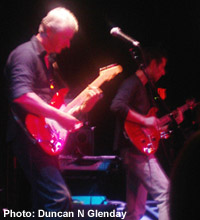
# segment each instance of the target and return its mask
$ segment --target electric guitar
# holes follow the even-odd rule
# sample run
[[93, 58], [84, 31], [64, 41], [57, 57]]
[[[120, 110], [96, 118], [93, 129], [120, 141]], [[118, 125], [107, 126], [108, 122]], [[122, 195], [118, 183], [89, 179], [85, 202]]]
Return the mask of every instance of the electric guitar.
[[[34, 139], [45, 152], [50, 155], [58, 155], [63, 149], [67, 141], [68, 136], [71, 131], [65, 129], [56, 122], [55, 120], [43, 117], [39, 117], [32, 114], [28, 114], [25, 119], [25, 124], [28, 131]], [[118, 65], [110, 65], [100, 69], [99, 76], [85, 89], [72, 101], [67, 105], [64, 104], [64, 99], [68, 91], [69, 90], [65, 88], [58, 91], [53, 97], [50, 103], [50, 105], [64, 112], [66, 112], [72, 115], [75, 109], [76, 109], [82, 104], [83, 104], [87, 97], [88, 93], [88, 87], [91, 86], [99, 88], [105, 81], [109, 81], [117, 75], [123, 71], [122, 66]], [[80, 125], [77, 129], [81, 127]]]
[[[170, 131], [167, 129], [169, 124], [172, 120], [172, 117], [175, 118], [177, 114], [177, 110], [175, 110], [175, 111], [160, 118], [160, 123], [161, 127], [158, 131], [157, 129], [152, 127], [152, 128], [143, 127], [140, 125], [136, 123], [126, 120], [124, 125], [125, 131], [128, 136], [130, 140], [138, 150], [147, 155], [153, 154], [157, 151], [159, 144], [160, 139], [167, 139], [170, 135]], [[189, 101], [187, 101], [184, 105], [178, 108], [182, 113], [189, 109], [192, 109], [195, 105], [193, 100]], [[153, 107], [154, 108], [151, 108], [146, 116], [148, 117], [152, 116], [156, 116], [157, 108]]]

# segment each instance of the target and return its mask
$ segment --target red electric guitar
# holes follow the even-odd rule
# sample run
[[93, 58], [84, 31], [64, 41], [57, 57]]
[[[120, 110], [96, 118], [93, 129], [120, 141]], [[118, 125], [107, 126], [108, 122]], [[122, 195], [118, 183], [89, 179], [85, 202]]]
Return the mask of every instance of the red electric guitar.
[[[161, 124], [161, 128], [158, 130], [154, 128], [149, 128], [143, 127], [139, 124], [128, 121], [125, 121], [125, 126], [124, 124], [125, 131], [129, 138], [136, 148], [147, 155], [153, 154], [157, 151], [159, 144], [159, 142], [161, 138], [165, 139], [169, 137], [169, 132], [167, 128], [169, 123], [172, 121], [171, 117], [175, 117], [177, 113], [177, 111], [176, 110], [171, 113], [160, 118]], [[189, 109], [192, 109], [195, 105], [194, 101], [193, 100], [191, 101], [187, 101], [183, 106], [179, 107], [179, 109], [182, 113]], [[158, 109], [154, 107], [149, 110], [147, 116], [155, 116]]]
[[[47, 154], [52, 155], [58, 155], [63, 149], [66, 143], [68, 135], [70, 131], [67, 130], [62, 127], [54, 120], [47, 118], [41, 117], [35, 116], [37, 115], [28, 114], [25, 120], [26, 127], [29, 132], [39, 145]], [[66, 106], [64, 102], [64, 98], [68, 91], [68, 89], [62, 89], [54, 95], [53, 99], [49, 104], [54, 107], [70, 114], [73, 114], [74, 110], [79, 106], [84, 103], [88, 93], [88, 87], [82, 91], [74, 100], [67, 105]], [[88, 86], [94, 86], [98, 88], [106, 81], [110, 80], [120, 73], [121, 73], [123, 69], [120, 65], [110, 65], [100, 69], [99, 76]]]

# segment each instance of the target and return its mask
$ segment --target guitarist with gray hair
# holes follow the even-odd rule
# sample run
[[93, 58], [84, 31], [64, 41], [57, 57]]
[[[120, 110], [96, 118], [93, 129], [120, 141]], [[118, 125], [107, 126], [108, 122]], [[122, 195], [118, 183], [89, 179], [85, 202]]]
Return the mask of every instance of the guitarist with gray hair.
[[[81, 126], [81, 122], [74, 116], [78, 111], [88, 112], [101, 97], [101, 90], [96, 87], [91, 87], [87, 89], [87, 94], [85, 98], [85, 102], [78, 106], [70, 112], [63, 111], [58, 107], [54, 106], [54, 100], [50, 101], [55, 93], [59, 98], [62, 94], [57, 92], [59, 87], [64, 84], [54, 70], [51, 54], [58, 54], [65, 48], [70, 48], [70, 42], [75, 34], [78, 30], [78, 21], [72, 12], [62, 7], [58, 7], [50, 11], [42, 20], [38, 33], [31, 38], [31, 40], [19, 46], [11, 52], [8, 58], [5, 69], [5, 76], [7, 80], [8, 88], [8, 98], [12, 111], [14, 117], [10, 117], [8, 125], [8, 141], [13, 150], [16, 157], [31, 185], [32, 189], [32, 205], [35, 212], [35, 218], [38, 209], [48, 212], [63, 212], [69, 210], [71, 197], [69, 191], [59, 170], [57, 156], [46, 154], [40, 146], [45, 146], [52, 154], [57, 152], [61, 144], [63, 136], [61, 135], [62, 131], [57, 131], [56, 126], [67, 129], [72, 130], [77, 126]], [[29, 125], [34, 131], [38, 124], [42, 126], [37, 129], [41, 132], [32, 132], [32, 140], [27, 133], [26, 128], [23, 127], [21, 118], [25, 118], [26, 114], [32, 114], [33, 120]], [[56, 124], [46, 126], [43, 122], [46, 120], [39, 121], [40, 117], [49, 119], [58, 123]], [[55, 129], [54, 136], [50, 136]], [[61, 219], [57, 215], [54, 219]], [[36, 136], [37, 140], [33, 141]], [[46, 141], [50, 137], [49, 142]], [[50, 133], [47, 132], [52, 129]], [[55, 138], [60, 135], [58, 139]]]

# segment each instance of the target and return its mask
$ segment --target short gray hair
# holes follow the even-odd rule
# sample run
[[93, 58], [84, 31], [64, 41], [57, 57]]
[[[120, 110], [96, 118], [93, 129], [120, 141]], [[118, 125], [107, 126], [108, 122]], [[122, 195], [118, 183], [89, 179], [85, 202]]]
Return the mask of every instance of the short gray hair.
[[78, 26], [78, 22], [76, 18], [73, 13], [69, 10], [65, 8], [61, 7], [57, 7], [48, 12], [48, 14], [42, 20], [38, 30], [39, 33], [46, 32], [46, 29], [49, 28], [53, 31], [57, 32], [57, 31], [65, 29], [66, 27], [71, 29], [75, 31], [73, 32], [77, 32], [79, 27]]

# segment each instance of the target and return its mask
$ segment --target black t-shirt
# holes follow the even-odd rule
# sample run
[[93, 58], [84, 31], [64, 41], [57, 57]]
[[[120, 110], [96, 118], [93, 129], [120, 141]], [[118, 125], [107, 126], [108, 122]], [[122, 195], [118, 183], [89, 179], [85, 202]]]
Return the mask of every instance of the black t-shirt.
[[31, 92], [35, 92], [39, 96], [46, 102], [50, 101], [57, 88], [53, 89], [53, 90], [49, 87], [52, 80], [59, 81], [54, 74], [53, 71], [49, 71], [46, 67], [44, 59], [46, 52], [43, 47], [34, 35], [30, 41], [23, 44], [14, 49], [9, 56], [6, 64], [5, 73], [7, 79], [8, 85], [8, 97], [11, 102], [15, 99], [26, 93]]
[[[13, 100], [29, 92], [33, 92], [35, 93], [46, 102], [49, 103], [53, 96], [60, 88], [64, 86], [64, 82], [61, 81], [59, 76], [54, 73], [53, 68], [47, 69], [44, 58], [46, 54], [46, 52], [44, 48], [34, 35], [31, 40], [19, 46], [11, 52], [8, 58], [5, 69], [5, 75], [7, 82], [7, 95], [9, 103], [23, 121], [26, 114], [26, 112], [18, 106], [13, 105]], [[12, 115], [8, 121], [8, 139], [12, 139], [16, 134], [16, 122], [14, 122]], [[54, 90], [49, 86], [52, 84], [54, 85]]]
[[[114, 144], [114, 149], [116, 150], [127, 147], [131, 147], [133, 146], [131, 142], [129, 140], [124, 134], [124, 123], [128, 113], [129, 109], [132, 109], [137, 112], [143, 115], [146, 115], [152, 106], [153, 104], [152, 100], [151, 93], [148, 87], [144, 86], [138, 77], [134, 74], [133, 74], [124, 81], [118, 91], [112, 102], [111, 107], [111, 111], [112, 111], [116, 114], [117, 118], [116, 124], [116, 128]], [[139, 153], [135, 148], [133, 149], [138, 153]]]

